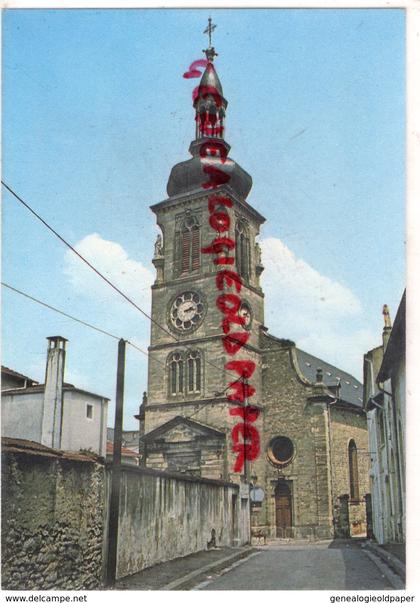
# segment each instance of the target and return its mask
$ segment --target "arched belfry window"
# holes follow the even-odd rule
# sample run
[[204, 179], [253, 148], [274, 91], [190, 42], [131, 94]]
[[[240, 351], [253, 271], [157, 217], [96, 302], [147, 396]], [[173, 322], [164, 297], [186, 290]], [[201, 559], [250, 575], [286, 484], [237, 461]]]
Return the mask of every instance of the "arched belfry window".
[[250, 269], [250, 243], [248, 230], [244, 222], [238, 219], [235, 229], [235, 239], [236, 261], [237, 271], [240, 276], [247, 280], [249, 279]]
[[188, 393], [195, 393], [201, 391], [201, 357], [199, 351], [192, 351], [188, 353], [187, 362], [187, 389]]
[[349, 476], [350, 486], [350, 500], [359, 500], [359, 485], [358, 470], [357, 453], [357, 449], [356, 444], [354, 440], [350, 440], [348, 447]]
[[184, 361], [181, 353], [177, 352], [171, 355], [169, 359], [169, 390], [170, 394], [174, 396], [179, 394], [184, 391]]
[[179, 229], [175, 235], [175, 260], [176, 272], [178, 275], [185, 274], [196, 271], [200, 268], [200, 231], [198, 221], [196, 217], [191, 215], [186, 217], [183, 221]]
[[186, 352], [174, 352], [168, 358], [168, 372], [169, 394], [172, 396], [188, 395], [201, 393], [203, 385], [202, 357], [200, 352], [196, 350], [191, 350]]

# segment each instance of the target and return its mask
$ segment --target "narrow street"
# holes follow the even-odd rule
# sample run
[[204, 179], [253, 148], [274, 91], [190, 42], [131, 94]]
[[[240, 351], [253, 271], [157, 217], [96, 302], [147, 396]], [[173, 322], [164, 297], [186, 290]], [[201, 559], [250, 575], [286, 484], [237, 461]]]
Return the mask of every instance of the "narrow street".
[[190, 587], [195, 590], [347, 590], [390, 590], [394, 588], [386, 576], [357, 543], [339, 543], [333, 542], [310, 544], [281, 544], [273, 543], [259, 548], [258, 552], [215, 575], [209, 575], [205, 580]]

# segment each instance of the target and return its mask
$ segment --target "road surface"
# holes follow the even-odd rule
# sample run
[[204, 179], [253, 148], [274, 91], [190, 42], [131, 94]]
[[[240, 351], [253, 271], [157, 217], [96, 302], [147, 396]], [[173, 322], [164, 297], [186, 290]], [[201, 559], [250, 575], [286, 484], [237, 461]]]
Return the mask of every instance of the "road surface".
[[209, 575], [199, 583], [192, 586], [193, 590], [342, 590], [390, 590], [395, 588], [388, 579], [389, 571], [382, 565], [381, 570], [368, 554], [356, 543], [339, 543], [333, 542], [310, 544], [271, 544], [260, 548], [258, 552], [215, 575]]

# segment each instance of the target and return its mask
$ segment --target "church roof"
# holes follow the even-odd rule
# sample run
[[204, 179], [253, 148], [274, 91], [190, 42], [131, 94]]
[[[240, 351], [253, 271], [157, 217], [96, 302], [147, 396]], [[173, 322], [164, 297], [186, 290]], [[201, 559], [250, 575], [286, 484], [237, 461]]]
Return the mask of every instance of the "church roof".
[[[189, 193], [198, 189], [203, 190], [203, 182], [207, 181], [208, 177], [203, 171], [203, 165], [199, 156], [193, 156], [195, 157], [179, 163], [174, 166], [171, 171], [167, 186], [167, 191], [169, 198], [176, 195]], [[229, 157], [224, 163], [221, 169], [229, 178], [229, 185], [242, 199], [246, 199], [252, 187], [252, 178], [239, 164]]]
[[302, 350], [296, 348], [296, 353], [300, 369], [304, 376], [311, 382], [315, 382], [317, 369], [321, 368], [323, 372], [323, 381], [328, 386], [336, 386], [340, 382], [340, 400], [344, 401], [360, 408], [363, 408], [363, 385], [350, 374]]
[[200, 88], [208, 87], [215, 88], [220, 95], [223, 96], [223, 89], [219, 78], [213, 64], [209, 62], [203, 74], [200, 82], [199, 87]]

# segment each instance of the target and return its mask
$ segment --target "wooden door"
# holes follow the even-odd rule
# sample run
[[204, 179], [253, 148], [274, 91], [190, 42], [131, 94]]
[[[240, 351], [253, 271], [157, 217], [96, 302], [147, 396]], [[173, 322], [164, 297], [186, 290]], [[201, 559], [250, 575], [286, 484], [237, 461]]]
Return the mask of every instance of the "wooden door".
[[286, 482], [280, 482], [277, 486], [275, 492], [276, 525], [276, 529], [277, 537], [285, 537], [290, 535], [290, 530], [286, 529], [292, 527], [292, 517], [291, 496], [290, 489]]

